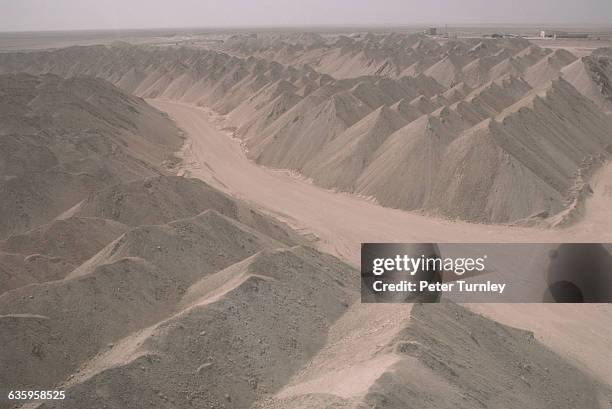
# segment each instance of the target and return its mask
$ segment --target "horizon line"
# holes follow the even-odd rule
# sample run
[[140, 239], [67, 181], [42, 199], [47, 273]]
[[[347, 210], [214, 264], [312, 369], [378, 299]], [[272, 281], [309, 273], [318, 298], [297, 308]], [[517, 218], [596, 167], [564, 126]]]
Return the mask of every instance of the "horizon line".
[[433, 22], [411, 22], [409, 23], [353, 23], [331, 24], [316, 24], [312, 25], [306, 24], [284, 25], [280, 24], [274, 25], [263, 24], [247, 25], [193, 26], [153, 26], [113, 28], [109, 27], [91, 28], [74, 28], [60, 29], [56, 28], [0, 30], [1, 34], [42, 33], [94, 32], [165, 31], [179, 30], [220, 31], [243, 30], [279, 30], [328, 29], [389, 29], [439, 27], [458, 28], [508, 28], [512, 27], [523, 28], [581, 27], [589, 26], [600, 29], [604, 28], [612, 30], [612, 23], [608, 22], [591, 23], [583, 22], [564, 22], [528, 23], [506, 22], [467, 23], [451, 22], [447, 23]]

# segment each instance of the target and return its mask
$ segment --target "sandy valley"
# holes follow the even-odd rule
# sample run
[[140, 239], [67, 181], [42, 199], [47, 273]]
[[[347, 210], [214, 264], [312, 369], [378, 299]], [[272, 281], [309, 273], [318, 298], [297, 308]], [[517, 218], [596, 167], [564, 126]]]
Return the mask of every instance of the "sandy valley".
[[246, 158], [239, 141], [231, 137], [231, 132], [223, 131], [219, 117], [201, 108], [185, 104], [159, 100], [149, 100], [152, 105], [167, 113], [176, 120], [179, 127], [187, 132], [188, 138], [183, 152], [185, 172], [190, 176], [200, 178], [214, 186], [263, 207], [301, 231], [314, 234], [321, 241], [320, 248], [345, 259], [355, 265], [359, 263], [359, 244], [363, 242], [549, 242], [588, 242], [594, 240], [608, 242], [612, 237], [612, 218], [607, 211], [610, 199], [607, 191], [612, 182], [612, 166], [607, 166], [601, 171], [594, 187], [593, 198], [588, 201], [584, 219], [575, 225], [561, 230], [473, 224], [457, 221], [449, 221], [383, 207], [369, 200], [320, 188], [305, 179], [285, 171], [268, 169], [257, 165]]

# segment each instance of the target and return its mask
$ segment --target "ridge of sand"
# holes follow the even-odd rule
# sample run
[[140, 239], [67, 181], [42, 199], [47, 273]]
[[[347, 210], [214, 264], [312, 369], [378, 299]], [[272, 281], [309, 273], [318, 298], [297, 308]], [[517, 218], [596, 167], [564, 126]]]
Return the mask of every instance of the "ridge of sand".
[[565, 50], [561, 49], [557, 49], [549, 56], [543, 59], [539, 62], [529, 67], [525, 72], [524, 76], [527, 82], [535, 88], [544, 84], [548, 81], [555, 79], [561, 74], [562, 69], [578, 59], [577, 57]]
[[311, 162], [318, 164], [313, 168], [305, 167], [304, 173], [312, 176], [315, 183], [325, 187], [349, 191], [354, 191], [355, 183], [360, 175], [368, 165], [373, 155], [384, 142], [386, 138], [399, 128], [403, 127], [407, 123], [395, 111], [383, 105], [346, 130], [332, 141], [325, 150], [322, 150]]
[[[109, 245], [63, 280], [27, 286], [0, 295], [0, 310], [2, 314], [43, 312], [52, 319], [47, 325], [56, 327], [54, 332], [43, 327], [14, 329], [16, 331], [3, 331], [3, 362], [15, 363], [26, 360], [31, 352], [32, 345], [40, 345], [48, 359], [33, 361], [30, 366], [25, 366], [17, 373], [1, 375], [9, 377], [1, 381], [6, 384], [34, 385], [43, 382], [57, 383], [76, 370], [78, 366], [110, 342], [155, 322], [171, 313], [188, 287], [202, 276], [213, 273], [254, 254], [262, 249], [282, 247], [279, 243], [211, 210], [195, 217], [160, 226], [143, 226], [134, 228]], [[68, 360], [60, 355], [66, 350], [72, 351]], [[28, 339], [28, 344], [19, 346], [22, 339]]]
[[[263, 400], [256, 408], [310, 408], [332, 406], [342, 408], [382, 406], [392, 408], [404, 408], [407, 401], [417, 401], [422, 408], [452, 407], [471, 408], [478, 406], [519, 406], [529, 408], [573, 408], [577, 406], [599, 408], [600, 402], [610, 399], [610, 389], [587, 374], [569, 366], [558, 356], [537, 342], [531, 332], [518, 330], [495, 323], [453, 304], [429, 305], [416, 305], [396, 318], [389, 306], [378, 306], [378, 317], [372, 314], [360, 316], [378, 323], [377, 330], [368, 332], [354, 325], [351, 310], [333, 325], [328, 343], [302, 372], [298, 373], [285, 387], [272, 398]], [[562, 383], [551, 385], [548, 380], [551, 373], [562, 374]], [[490, 389], [491, 379], [504, 379], [502, 384]], [[479, 362], [473, 360], [473, 353], [479, 353]], [[381, 316], [394, 318], [381, 323]], [[577, 391], [590, 390], [587, 394]]]
[[[397, 48], [397, 44], [409, 41], [416, 49], [410, 48], [417, 62], [425, 53], [438, 58], [429, 71], [414, 73], [414, 77], [386, 78], [367, 76], [336, 79], [306, 64], [298, 68], [271, 60], [267, 54], [242, 58], [219, 51], [125, 46], [59, 50], [54, 52], [1, 56], [8, 72], [26, 62], [38, 59], [45, 61], [45, 67], [63, 76], [77, 71], [103, 76], [143, 96], [183, 101], [208, 107], [228, 118], [225, 125], [243, 139], [250, 158], [265, 166], [299, 172], [327, 187], [345, 190], [348, 182], [317, 177], [316, 172], [325, 165], [319, 160], [331, 157], [340, 135], [380, 106], [389, 105], [409, 122], [416, 120], [423, 114], [435, 116], [457, 135], [482, 122], [494, 118], [514, 104], [533, 95], [528, 81], [540, 88], [543, 81], [557, 76], [575, 57], [564, 50], [543, 50], [524, 41], [450, 41], [438, 47], [432, 45], [432, 39], [374, 36], [344, 40], [339, 47], [348, 55], [364, 54], [387, 61], [386, 50]], [[438, 213], [443, 216], [483, 222], [524, 222], [535, 214], [560, 212], [571, 194], [566, 191], [572, 183], [566, 175], [566, 182], [554, 181], [555, 195], [545, 188], [543, 192], [551, 203], [546, 205], [539, 197], [512, 212], [496, 208], [493, 203], [511, 198], [482, 198], [477, 212], [464, 215], [456, 203], [442, 206], [422, 200], [407, 200], [408, 196], [399, 194], [392, 198], [383, 178], [370, 177], [366, 186], [354, 186], [355, 193], [375, 197], [380, 203], [400, 208]], [[502, 60], [488, 70], [487, 82], [475, 88], [453, 89], [464, 74], [462, 70], [476, 60], [485, 58]], [[553, 117], [567, 117], [566, 109], [574, 102], [551, 104], [554, 111], [549, 117], [553, 129], [566, 125]], [[535, 192], [541, 188], [540, 182], [528, 177], [524, 192]], [[59, 60], [65, 55], [81, 55], [78, 67]], [[311, 45], [310, 51], [324, 49], [332, 53], [334, 46], [324, 42]], [[136, 66], [123, 65], [117, 60], [129, 52]], [[528, 170], [548, 182], [547, 176], [531, 166]], [[470, 185], [464, 184], [458, 195], [470, 195]], [[574, 123], [567, 128], [580, 128], [583, 124], [572, 115]], [[280, 45], [275, 42], [260, 44], [263, 49]], [[593, 93], [593, 86], [581, 86], [585, 93]], [[387, 169], [403, 165], [390, 163], [380, 167]], [[578, 105], [582, 104], [580, 96], [570, 95]], [[259, 44], [260, 39], [249, 38], [247, 43]], [[428, 190], [432, 186], [418, 186], [418, 190]], [[428, 75], [434, 73], [445, 85]], [[599, 53], [597, 58], [608, 58], [605, 53]], [[590, 149], [584, 160], [594, 153]], [[605, 143], [600, 153], [605, 156]]]
[[[320, 238], [319, 245], [322, 249], [357, 263], [359, 243], [364, 241], [397, 242], [416, 240], [477, 242], [482, 241], [545, 241], [549, 242], [591, 240], [595, 237], [604, 242], [609, 238], [608, 220], [598, 213], [598, 221], [592, 225], [589, 217], [588, 200], [585, 221], [569, 228], [556, 231], [516, 227], [472, 224], [435, 219], [379, 206], [357, 197], [337, 194], [317, 187], [288, 173], [263, 168], [246, 159], [240, 143], [215, 127], [206, 111], [193, 106], [166, 101], [152, 100], [151, 104], [168, 113], [190, 137], [191, 148], [187, 162], [207, 163], [209, 167], [188, 167], [188, 173], [193, 177], [199, 177], [215, 186], [214, 174], [228, 191], [234, 192], [247, 201], [259, 204], [294, 227], [315, 233]], [[606, 181], [593, 186], [596, 192], [604, 192]], [[325, 218], [320, 211], [320, 203], [326, 203]]]
[[597, 104], [605, 113], [612, 114], [612, 89], [610, 85], [612, 78], [612, 70], [609, 64], [610, 55], [604, 50], [597, 50], [590, 56], [584, 57], [563, 68], [562, 71], [563, 78], [572, 84], [582, 93]]
[[[105, 347], [105, 340], [98, 340], [100, 353], [80, 361], [78, 374], [63, 384], [73, 398], [61, 403], [66, 407], [90, 406], [99, 398], [100, 390], [112, 390], [114, 398], [106, 401], [107, 406], [134, 405], [142, 399], [141, 390], [155, 390], [145, 399], [152, 404], [170, 400], [173, 404], [185, 407], [196, 402], [221, 405], [227, 394], [235, 405], [249, 406], [257, 397], [266, 395], [284, 383], [287, 376], [295, 371], [307, 357], [315, 353], [325, 338], [326, 329], [347, 309], [348, 301], [357, 297], [355, 272], [338, 261], [304, 247], [269, 252], [255, 256], [238, 266], [248, 277], [213, 297], [177, 311], [167, 306], [159, 310], [166, 317], [146, 328], [149, 319], [141, 319], [142, 330], [118, 339], [116, 330], [112, 345]], [[107, 323], [102, 323], [106, 340], [110, 331]], [[234, 340], [232, 349], [227, 347], [227, 339]], [[155, 289], [158, 283], [154, 281], [148, 285]], [[51, 344], [45, 352], [52, 354]], [[131, 381], [138, 374], [138, 383]], [[148, 316], [155, 312], [149, 307]], [[215, 274], [226, 275], [225, 270]]]

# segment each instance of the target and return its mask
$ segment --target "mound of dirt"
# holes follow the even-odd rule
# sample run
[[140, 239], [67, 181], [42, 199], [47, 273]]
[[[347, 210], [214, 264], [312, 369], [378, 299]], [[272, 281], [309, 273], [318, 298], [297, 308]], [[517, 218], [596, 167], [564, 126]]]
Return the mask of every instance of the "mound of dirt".
[[550, 55], [527, 69], [524, 76], [527, 82], [534, 87], [539, 87], [546, 84], [549, 81], [555, 79], [560, 75], [563, 68], [577, 60], [577, 57], [567, 51], [559, 48]]
[[75, 212], [78, 216], [110, 219], [131, 226], [164, 224], [174, 220], [194, 216], [206, 210], [214, 210], [226, 216], [239, 221], [285, 244], [294, 245], [305, 242], [302, 238], [278, 221], [215, 189], [200, 180], [174, 176], [158, 176], [112, 186], [94, 193], [79, 205]]
[[160, 173], [182, 142], [179, 132], [168, 118], [138, 98], [130, 96], [108, 83], [98, 79], [81, 77], [65, 79], [52, 75], [33, 76], [26, 74], [0, 75], [1, 116], [0, 195], [4, 198], [0, 203], [0, 239], [12, 234], [21, 233], [50, 221], [81, 201], [94, 191], [110, 184]]
[[126, 231], [128, 226], [109, 220], [90, 218], [73, 217], [57, 220], [22, 234], [11, 235], [6, 241], [0, 241], [0, 284], [0, 293], [29, 284], [57, 280], [65, 277], [68, 273]]
[[[77, 265], [88, 259], [96, 253], [103, 247], [126, 231], [127, 227], [121, 223], [110, 220], [94, 218], [73, 217], [66, 219], [60, 219], [34, 229], [22, 234], [13, 235], [3, 242], [0, 242], [0, 250], [13, 253], [19, 253], [27, 255], [42, 254], [53, 257], [61, 258], [71, 264]], [[88, 240], [81, 240], [86, 236]]]
[[249, 156], [253, 158], [258, 162], [267, 166], [294, 169], [300, 169], [310, 160], [321, 151], [326, 144], [366, 115], [370, 111], [366, 104], [349, 92], [344, 92], [332, 96], [330, 100], [324, 102], [308, 112], [303, 117], [299, 117], [288, 126], [283, 128], [278, 132], [269, 134], [262, 143], [252, 148], [249, 152]]
[[[434, 189], [431, 200], [444, 214], [480, 221], [489, 220], [499, 222], [507, 222], [519, 219], [521, 214], [527, 216], [543, 212], [554, 214], [565, 207], [567, 198], [571, 196], [575, 180], [584, 161], [605, 153], [605, 147], [610, 144], [610, 119], [579, 93], [568, 83], [562, 80], [556, 80], [543, 92], [536, 92], [508, 108], [493, 120], [467, 131], [449, 146], [439, 174], [440, 181], [454, 180], [451, 184], [443, 183]], [[550, 125], [562, 111], [565, 120], [554, 127]], [[476, 175], [489, 175], [481, 179]], [[590, 118], [587, 125], [584, 118]]]
[[[183, 236], [181, 243], [191, 242], [193, 246], [173, 245], [173, 239], [145, 228], [136, 230], [96, 256], [97, 267], [71, 278], [39, 287], [28, 287], [0, 296], [0, 325], [11, 331], [2, 331], [3, 342], [13, 354], [1, 357], [10, 364], [30, 358], [31, 364], [1, 381], [16, 385], [38, 385], [58, 381], [71, 397], [62, 403], [62, 407], [126, 407], [136, 407], [143, 403], [156, 405], [168, 400], [178, 407], [188, 407], [195, 403], [246, 406], [280, 386], [324, 342], [326, 331], [357, 295], [357, 276], [354, 270], [334, 259], [307, 248], [273, 250], [273, 242], [256, 236], [215, 212], [208, 212], [193, 219], [177, 222], [163, 228], [169, 233]], [[151, 244], [164, 243], [164, 258], [147, 251], [145, 234], [156, 237]], [[194, 274], [184, 270], [186, 260], [182, 265], [172, 264], [170, 269], [157, 265], [175, 257], [188, 257]], [[248, 257], [259, 245], [269, 249]], [[108, 391], [109, 399], [101, 403], [99, 394]], [[155, 391], [144, 399], [144, 390]], [[208, 235], [202, 236], [200, 228], [208, 230]], [[127, 254], [138, 254], [151, 260], [135, 257]], [[62, 355], [65, 350], [73, 351], [69, 356]], [[232, 340], [233, 347], [228, 348], [227, 340]]]
[[[449, 127], [453, 118], [422, 117], [391, 135], [374, 155], [374, 159], [358, 180], [355, 191], [368, 196], [376, 197], [382, 204], [394, 207], [438, 211], [447, 216], [479, 221], [508, 222], [544, 211], [554, 214], [563, 208], [570, 194], [577, 172], [585, 159], [605, 153], [605, 147], [612, 142], [610, 118], [602, 114], [592, 103], [582, 96], [568, 83], [558, 79], [543, 92], [533, 94], [506, 109], [493, 120], [481, 123], [459, 135], [454, 132], [460, 125]], [[508, 100], [504, 102], [500, 87], [494, 84], [471, 101], [495, 113], [512, 101], [512, 95], [506, 93]], [[564, 112], [565, 122], [553, 127], [549, 125], [559, 112]], [[397, 180], [402, 180], [402, 189], [397, 189]], [[591, 117], [587, 126], [582, 120]]]
[[[349, 143], [350, 133], [370, 134], [367, 140], [388, 142], [388, 130], [396, 127], [395, 122], [363, 132], [351, 128], [371, 121], [381, 106], [388, 106], [409, 125], [424, 115], [430, 115], [429, 123], [440, 122], [449, 139], [459, 139], [468, 128], [485, 129], [501, 115], [507, 121], [504, 111], [521, 101], [529, 101], [535, 89], [543, 89], [560, 75], [605, 112], [609, 111], [608, 79], [609, 54], [604, 49], [580, 60], [567, 51], [543, 49], [522, 39], [459, 39], [439, 42], [426, 36], [409, 34], [370, 34], [347, 37], [339, 36], [329, 41], [307, 40], [281, 34], [236, 35], [228, 39], [221, 48], [232, 53], [202, 49], [114, 46], [75, 47], [48, 52], [0, 54], [0, 71], [52, 72], [64, 76], [84, 74], [102, 77], [139, 96], [169, 99], [208, 107], [223, 115], [220, 124], [242, 139], [249, 157], [261, 165], [298, 171], [325, 187], [356, 192], [377, 198], [381, 204], [407, 209], [431, 211], [455, 218], [485, 222], [513, 222], [527, 219], [535, 213], [563, 211], [572, 177], [563, 171], [565, 181], [552, 181], [529, 157], [535, 152], [512, 152], [518, 163], [530, 162], [530, 166], [519, 171], [523, 192], [543, 191], [510, 212], [495, 204], [508, 199], [480, 194], [461, 205], [452, 200], [443, 206], [428, 199], [437, 188], [430, 184], [430, 176], [413, 183], [419, 193], [414, 196], [393, 188], [384, 175], [408, 175], [399, 170], [413, 165], [394, 163], [407, 158], [399, 153], [380, 159], [379, 153], [370, 153], [374, 146], [369, 144], [365, 155], [342, 159], [360, 142]], [[86, 167], [83, 162], [59, 167], [71, 175], [59, 174], [48, 184], [66, 189], [62, 196], [73, 202], [92, 182], [87, 175], [117, 183], [118, 164], [101, 169], [88, 166], [86, 175], [73, 176], [74, 171]], [[544, 105], [550, 133], [591, 133], [594, 128], [566, 110], [574, 104], [583, 105], [580, 96], [566, 94], [567, 102]], [[28, 147], [39, 160], [38, 164], [28, 164], [34, 172], [45, 163], [56, 168], [57, 159], [36, 141], [28, 141]], [[25, 185], [19, 180], [6, 182], [12, 194], [27, 197], [27, 203], [44, 200], [44, 185], [40, 181], [33, 190], [12, 193]], [[43, 218], [33, 209], [27, 209], [28, 217], [15, 218], [0, 230], [19, 231]], [[7, 154], [2, 166], [8, 169], [23, 166]], [[491, 168], [503, 169], [505, 155], [499, 151]], [[606, 152], [578, 147], [586, 155], [580, 160], [589, 160], [588, 156]], [[601, 113], [588, 107], [589, 114], [601, 125]], [[432, 142], [429, 149], [445, 149], [446, 143]], [[457, 196], [471, 195], [476, 185], [471, 181], [467, 192]], [[445, 158], [448, 153], [440, 150], [431, 157]], [[463, 153], [485, 148], [463, 146]], [[66, 203], [51, 204], [50, 209], [66, 207]], [[16, 153], [23, 145], [15, 143], [11, 150]], [[573, 159], [570, 173], [577, 170]], [[525, 127], [518, 132], [533, 133]], [[428, 173], [432, 175], [439, 170], [435, 167]], [[466, 137], [462, 143], [477, 139]]]
[[386, 106], [382, 106], [342, 133], [323, 150], [317, 156], [312, 163], [317, 165], [312, 168], [305, 167], [304, 173], [312, 176], [315, 182], [321, 186], [348, 191], [353, 191], [355, 187], [355, 182], [370, 162], [374, 154], [383, 143], [389, 135], [406, 124], [400, 115]]
[[590, 99], [608, 114], [612, 114], [612, 52], [610, 48], [595, 50], [591, 56], [584, 57], [578, 60], [562, 69], [563, 78], [573, 85], [584, 95]]
[[[378, 314], [355, 305], [332, 327], [328, 342], [315, 357], [278, 392], [271, 398], [260, 400], [255, 408], [314, 408], [327, 407], [350, 408], [404, 408], [417, 401], [419, 408], [455, 407], [460, 408], [491, 407], [558, 408], [583, 407], [597, 409], [600, 403], [610, 398], [611, 390], [587, 374], [570, 365], [535, 339], [533, 333], [501, 325], [454, 304], [446, 303], [437, 305], [414, 304], [410, 310], [407, 306], [379, 306]], [[377, 325], [378, 331], [364, 331], [361, 324], [366, 321]], [[549, 382], [552, 376], [560, 376], [562, 380], [558, 384]]]

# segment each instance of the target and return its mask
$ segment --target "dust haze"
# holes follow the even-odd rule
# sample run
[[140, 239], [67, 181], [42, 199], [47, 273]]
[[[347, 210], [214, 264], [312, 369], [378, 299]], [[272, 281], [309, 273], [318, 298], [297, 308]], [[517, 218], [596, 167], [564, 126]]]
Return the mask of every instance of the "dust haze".
[[50, 1], [42, 0], [25, 0], [21, 1], [3, 1], [0, 5], [0, 31], [47, 30], [162, 28], [199, 27], [258, 27], [333, 26], [365, 26], [443, 24], [563, 24], [567, 25], [594, 24], [609, 26], [612, 19], [612, 4], [605, 0], [591, 0], [580, 2], [569, 0], [518, 1], [452, 0], [419, 1], [415, 0], [386, 0], [379, 2], [367, 0], [341, 0], [332, 2], [320, 0], [312, 0], [287, 2], [280, 0], [251, 1], [245, 0], [211, 1], [181, 0], [172, 2], [136, 0], [124, 1], [112, 0], [103, 2], [71, 0]]

